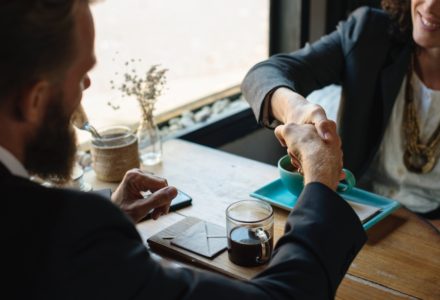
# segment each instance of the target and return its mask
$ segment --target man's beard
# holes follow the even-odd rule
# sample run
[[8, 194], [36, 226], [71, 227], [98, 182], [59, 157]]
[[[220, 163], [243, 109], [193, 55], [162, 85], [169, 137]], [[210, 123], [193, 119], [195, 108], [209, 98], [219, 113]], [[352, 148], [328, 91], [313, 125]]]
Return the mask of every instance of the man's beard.
[[75, 160], [76, 148], [76, 135], [70, 120], [70, 115], [64, 111], [63, 102], [64, 95], [62, 91], [58, 90], [52, 95], [45, 113], [44, 119], [34, 138], [27, 144], [25, 151], [25, 167], [31, 175], [36, 175], [42, 179], [55, 181], [59, 183], [67, 182], [70, 178]]

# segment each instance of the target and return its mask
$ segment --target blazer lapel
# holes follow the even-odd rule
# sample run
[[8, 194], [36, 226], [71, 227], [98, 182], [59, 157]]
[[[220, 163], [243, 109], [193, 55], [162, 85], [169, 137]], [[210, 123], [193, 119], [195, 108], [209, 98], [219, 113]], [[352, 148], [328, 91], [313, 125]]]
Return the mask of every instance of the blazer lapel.
[[395, 101], [406, 73], [407, 69], [409, 65], [412, 51], [412, 47], [409, 43], [404, 49], [397, 54], [391, 57], [392, 63], [381, 72], [381, 84], [383, 103], [383, 123], [386, 129], [388, 125], [388, 121]]

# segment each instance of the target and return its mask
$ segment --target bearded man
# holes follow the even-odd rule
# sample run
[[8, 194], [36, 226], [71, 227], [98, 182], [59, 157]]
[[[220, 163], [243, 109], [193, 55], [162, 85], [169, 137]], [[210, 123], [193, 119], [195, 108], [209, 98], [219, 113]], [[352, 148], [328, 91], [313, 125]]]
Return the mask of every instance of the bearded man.
[[[284, 142], [301, 154], [306, 186], [294, 212], [289, 217], [285, 234], [277, 243], [271, 263], [265, 271], [254, 279], [244, 282], [209, 273], [182, 268], [174, 269], [165, 268], [152, 259], [134, 225], [151, 210], [154, 219], [168, 211], [170, 202], [176, 195], [176, 189], [167, 185], [166, 180], [134, 170], [129, 171], [109, 200], [97, 194], [42, 186], [29, 179], [31, 175], [47, 178], [67, 179], [70, 175], [75, 154], [75, 137], [70, 120], [73, 114], [79, 107], [83, 92], [91, 84], [87, 72], [95, 65], [93, 21], [88, 0], [5, 0], [0, 2], [0, 36], [2, 43], [0, 50], [0, 187], [2, 191], [1, 227], [2, 244], [1, 267], [5, 281], [2, 293], [11, 299], [230, 299], [326, 299], [334, 297], [337, 288], [349, 266], [366, 239], [361, 223], [349, 205], [335, 193], [342, 164], [339, 138], [323, 143], [312, 126], [287, 126], [276, 129], [286, 137]], [[149, 199], [142, 199], [140, 191], [152, 191]], [[317, 158], [322, 168], [313, 168]]]

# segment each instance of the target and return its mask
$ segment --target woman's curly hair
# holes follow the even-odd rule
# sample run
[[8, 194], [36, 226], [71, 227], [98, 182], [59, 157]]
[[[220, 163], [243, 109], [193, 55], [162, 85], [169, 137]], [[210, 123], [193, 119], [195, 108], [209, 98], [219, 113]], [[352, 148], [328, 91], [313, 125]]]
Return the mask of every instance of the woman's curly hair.
[[382, 0], [381, 3], [383, 9], [389, 14], [391, 18], [394, 22], [394, 27], [391, 33], [397, 37], [404, 38], [410, 36], [412, 31], [411, 8], [411, 0]]

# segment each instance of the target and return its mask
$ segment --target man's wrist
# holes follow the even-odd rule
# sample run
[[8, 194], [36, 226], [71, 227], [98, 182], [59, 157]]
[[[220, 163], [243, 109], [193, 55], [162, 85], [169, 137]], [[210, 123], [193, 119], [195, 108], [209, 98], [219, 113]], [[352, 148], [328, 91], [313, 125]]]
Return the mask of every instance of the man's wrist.
[[311, 176], [307, 177], [307, 174], [304, 179], [304, 185], [306, 185], [313, 182], [317, 182], [322, 184], [334, 191], [336, 191], [337, 185], [337, 183], [335, 183], [327, 178], [319, 176]]
[[[317, 182], [321, 183], [325, 185], [329, 188], [335, 191], [337, 187], [339, 180], [338, 174], [336, 174], [332, 168], [332, 165], [328, 164], [323, 164], [319, 165], [315, 164], [310, 164], [303, 160], [302, 165], [304, 176], [304, 185], [313, 182]], [[320, 155], [318, 153], [311, 155]]]

